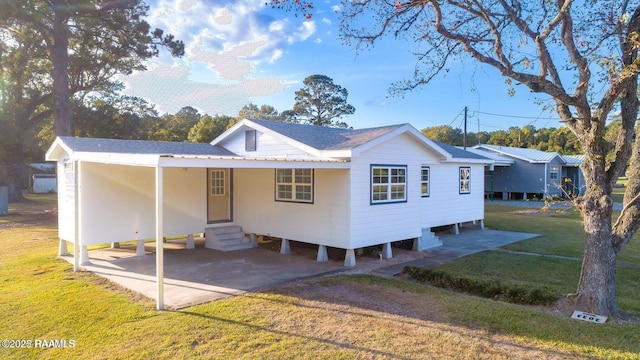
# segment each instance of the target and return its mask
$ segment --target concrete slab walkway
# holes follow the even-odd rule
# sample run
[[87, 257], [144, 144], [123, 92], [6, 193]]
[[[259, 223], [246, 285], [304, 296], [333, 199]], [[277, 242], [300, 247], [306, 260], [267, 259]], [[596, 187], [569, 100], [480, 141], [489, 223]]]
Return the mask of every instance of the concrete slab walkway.
[[[424, 267], [447, 262], [457, 258], [537, 236], [536, 234], [509, 232], [463, 227], [458, 235], [440, 235], [443, 246], [428, 250], [420, 254], [420, 259], [407, 262], [399, 262], [395, 259], [370, 261], [361, 268], [359, 259], [356, 268], [345, 268], [342, 261], [331, 260], [323, 263], [315, 261], [315, 256], [285, 255], [263, 248], [226, 252], [205, 248], [203, 239], [196, 240], [196, 249], [187, 250], [184, 241], [171, 241], [164, 244], [165, 306], [169, 308], [178, 309], [267, 288], [284, 283], [309, 277], [340, 273], [365, 272], [389, 277], [398, 274], [407, 265]], [[129, 247], [98, 249], [89, 251], [91, 263], [81, 266], [83, 270], [90, 271], [126, 288], [140, 293], [155, 300], [156, 294], [155, 261], [155, 242], [145, 243], [146, 256], [136, 256], [135, 247]], [[73, 255], [61, 257], [73, 264]], [[386, 265], [393, 260], [397, 261], [395, 265]], [[374, 268], [368, 267], [375, 263]]]
[[514, 232], [485, 229], [467, 229], [463, 228], [458, 235], [452, 234], [438, 235], [443, 244], [442, 246], [427, 250], [430, 256], [405, 263], [381, 268], [372, 271], [373, 274], [390, 277], [399, 274], [405, 266], [427, 267], [437, 265], [451, 261], [458, 258], [482, 251], [495, 249], [508, 244], [539, 236], [538, 234]]
[[[330, 273], [344, 269], [341, 262], [320, 263], [301, 256], [285, 256], [267, 249], [257, 248], [239, 251], [225, 252], [206, 248], [196, 242], [196, 248], [189, 250], [179, 243], [171, 242], [164, 245], [164, 288], [165, 292], [164, 299], [166, 308], [179, 309], [264, 288], [307, 277]], [[83, 270], [90, 271], [126, 288], [140, 293], [152, 299], [156, 299], [155, 254], [154, 243], [146, 243], [147, 256], [135, 257], [135, 248], [103, 249], [89, 251], [91, 263], [81, 266]], [[73, 255], [62, 257], [73, 264]]]

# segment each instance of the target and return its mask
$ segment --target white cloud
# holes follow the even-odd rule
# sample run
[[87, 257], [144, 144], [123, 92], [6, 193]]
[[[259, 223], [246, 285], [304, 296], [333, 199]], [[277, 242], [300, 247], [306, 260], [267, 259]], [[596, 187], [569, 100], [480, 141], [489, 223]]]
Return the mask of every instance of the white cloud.
[[122, 79], [128, 86], [126, 92], [142, 97], [157, 105], [157, 109], [162, 113], [175, 113], [185, 106], [192, 106], [201, 112], [212, 115], [217, 114], [236, 115], [242, 107], [252, 101], [252, 97], [259, 96], [267, 96], [283, 90], [285, 86], [279, 79], [270, 77], [266, 78], [244, 79], [237, 81], [213, 83], [200, 82], [192, 80], [188, 69], [183, 66], [156, 65], [155, 67], [143, 72], [137, 72]]
[[268, 96], [283, 90], [283, 82], [275, 78], [258, 78], [256, 72], [256, 67], [263, 62], [272, 64], [285, 55], [285, 48], [293, 43], [306, 41], [316, 33], [315, 21], [291, 22], [284, 18], [273, 18], [275, 12], [266, 11], [264, 0], [151, 0], [148, 21], [152, 27], [158, 27], [185, 42], [185, 56], [181, 59], [174, 59], [164, 52], [150, 70], [133, 74], [122, 78], [128, 86], [126, 93], [141, 96], [160, 107], [161, 111], [174, 112], [185, 106], [193, 106], [204, 112], [213, 114], [220, 113], [234, 115], [254, 96]]

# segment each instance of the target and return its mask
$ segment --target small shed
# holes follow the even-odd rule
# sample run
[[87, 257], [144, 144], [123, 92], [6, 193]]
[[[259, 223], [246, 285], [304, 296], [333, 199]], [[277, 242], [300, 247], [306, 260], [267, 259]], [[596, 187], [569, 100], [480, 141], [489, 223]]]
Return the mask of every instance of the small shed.
[[57, 183], [56, 174], [34, 174], [32, 177], [32, 188], [34, 193], [57, 193]]

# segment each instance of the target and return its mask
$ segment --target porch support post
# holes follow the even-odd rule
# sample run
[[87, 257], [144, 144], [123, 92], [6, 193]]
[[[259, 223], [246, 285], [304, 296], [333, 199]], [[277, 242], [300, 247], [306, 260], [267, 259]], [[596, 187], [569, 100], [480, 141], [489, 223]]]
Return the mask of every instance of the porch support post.
[[146, 252], [145, 251], [144, 240], [138, 240], [137, 243], [136, 252], [136, 256], [145, 256]]
[[90, 261], [88, 253], [88, 249], [86, 245], [82, 245], [81, 247], [80, 256], [80, 264], [83, 265], [90, 264]]
[[111, 244], [111, 248], [113, 249], [120, 248], [120, 243], [118, 242], [112, 242]]
[[258, 245], [258, 241], [257, 234], [253, 233], [250, 234], [250, 238], [251, 244], [255, 247], [259, 246]]
[[74, 235], [74, 272], [80, 271], [80, 242], [81, 224], [80, 222], [82, 218], [81, 215], [81, 207], [80, 209], [81, 201], [80, 197], [81, 195], [79, 189], [81, 177], [81, 162], [75, 160], [74, 167], [75, 171], [75, 175], [74, 182], [75, 180], [74, 193], [75, 191], [74, 202], [75, 209], [74, 214], [75, 218]]
[[328, 262], [328, 258], [327, 249], [325, 245], [319, 245], [318, 249], [317, 258], [317, 262]]
[[383, 259], [390, 259], [392, 258], [392, 254], [391, 243], [388, 242], [383, 245], [382, 256]]
[[482, 219], [479, 220], [480, 225], [480, 229], [484, 229], [484, 220]]
[[60, 239], [59, 240], [59, 245], [58, 256], [65, 256], [69, 255], [67, 244], [66, 240]]
[[157, 165], [155, 169], [156, 194], [155, 195], [156, 205], [155, 203], [156, 231], [156, 270], [157, 292], [157, 310], [164, 310], [164, 260], [163, 247], [164, 243], [163, 224], [163, 168]]
[[346, 267], [354, 267], [356, 266], [356, 262], [355, 253], [354, 249], [347, 249], [346, 252], [345, 256], [344, 265]]
[[284, 255], [289, 255], [291, 251], [290, 248], [290, 244], [288, 239], [282, 238], [281, 245], [280, 253]]
[[193, 234], [188, 234], [187, 239], [186, 248], [189, 249], [194, 249], [195, 247], [194, 237]]
[[459, 227], [458, 223], [456, 223], [454, 224], [453, 233], [457, 235], [459, 234]]

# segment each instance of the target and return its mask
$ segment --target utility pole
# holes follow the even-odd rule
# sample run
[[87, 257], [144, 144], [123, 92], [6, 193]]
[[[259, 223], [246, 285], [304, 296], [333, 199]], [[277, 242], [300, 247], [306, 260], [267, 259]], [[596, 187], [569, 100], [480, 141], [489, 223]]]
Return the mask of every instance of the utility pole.
[[466, 150], [467, 144], [467, 108], [465, 105], [464, 112], [464, 123], [463, 142], [463, 149]]

